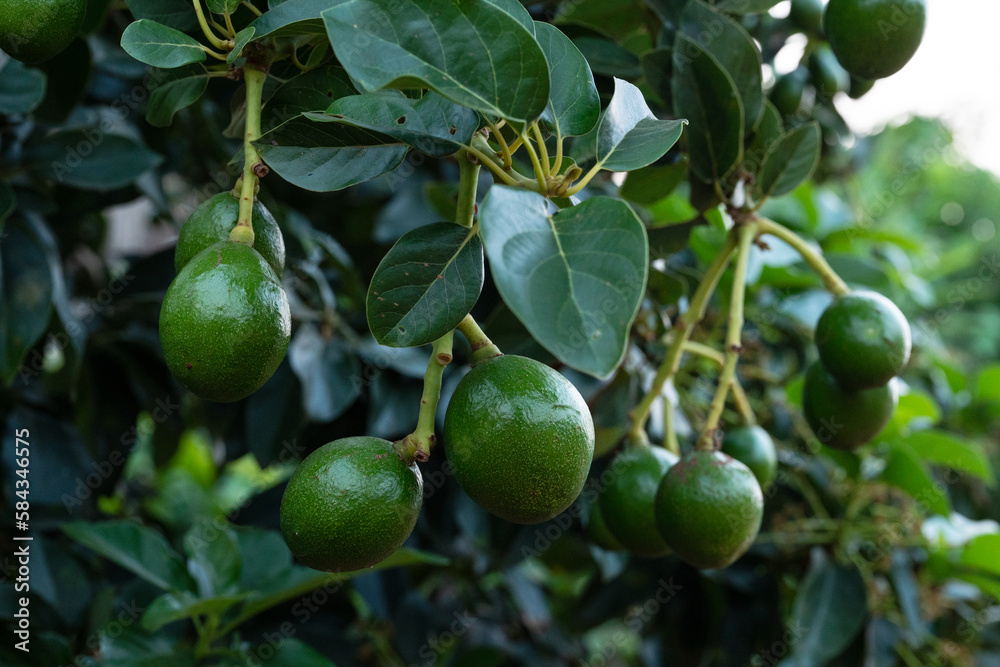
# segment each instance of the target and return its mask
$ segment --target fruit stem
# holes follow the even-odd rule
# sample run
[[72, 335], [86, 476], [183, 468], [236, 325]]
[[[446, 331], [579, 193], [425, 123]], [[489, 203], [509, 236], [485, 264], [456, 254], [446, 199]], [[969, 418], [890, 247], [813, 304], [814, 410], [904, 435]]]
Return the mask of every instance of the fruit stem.
[[527, 151], [532, 164], [534, 173], [537, 181], [539, 193], [546, 194], [548, 190], [546, 175], [536, 151], [526, 134], [529, 128], [525, 128], [523, 132], [519, 134]]
[[727, 237], [722, 247], [703, 277], [702, 281], [692, 297], [688, 310], [677, 318], [673, 340], [659, 369], [650, 390], [632, 412], [629, 436], [635, 438], [642, 436], [653, 404], [662, 393], [665, 385], [677, 372], [683, 355], [684, 345], [690, 336], [696, 324], [704, 317], [709, 300], [728, 265], [736, 245], [736, 235], [731, 232]]
[[730, 389], [736, 377], [735, 373], [742, 349], [742, 331], [744, 324], [744, 310], [748, 263], [752, 245], [758, 233], [758, 226], [755, 221], [738, 227], [738, 246], [733, 281], [723, 366], [717, 390], [713, 399], [706, 422], [696, 446], [699, 449], [712, 451], [717, 449], [719, 424]]
[[760, 234], [770, 234], [789, 244], [801, 255], [803, 259], [822, 279], [826, 288], [835, 295], [838, 296], [849, 293], [850, 289], [847, 285], [825, 260], [820, 253], [816, 252], [807, 242], [796, 233], [780, 224], [765, 218], [760, 218], [758, 222]]
[[451, 331], [434, 342], [432, 351], [424, 377], [424, 385], [417, 425], [413, 433], [395, 444], [395, 449], [407, 465], [411, 465], [415, 461], [423, 462], [429, 460], [430, 452], [436, 442], [435, 427], [435, 420], [441, 393], [443, 372], [446, 366], [451, 363], [454, 333]]
[[[552, 176], [552, 174], [548, 151], [538, 123], [536, 122], [531, 124], [531, 129], [536, 143], [537, 143], [543, 171], [546, 177]], [[557, 164], [556, 166], [557, 170], [561, 167]]]
[[501, 149], [503, 156], [503, 167], [506, 171], [512, 168], [512, 154], [508, 145], [497, 124], [490, 120], [488, 124], [491, 131], [491, 135], [495, 138]]
[[526, 187], [530, 189], [537, 189], [537, 183], [532, 179], [527, 179], [513, 169], [505, 170], [492, 148], [481, 134], [477, 133], [470, 145], [464, 147], [468, 153], [475, 156], [481, 163], [489, 168], [492, 173], [506, 185]]
[[211, 28], [208, 23], [200, 0], [193, 0], [194, 7], [202, 31], [208, 41], [216, 48], [228, 52], [232, 47], [232, 42], [228, 42], [221, 39], [217, 36]]
[[472, 349], [472, 361], [471, 365], [474, 367], [480, 363], [494, 357], [502, 356], [502, 352], [499, 349], [485, 334], [470, 314], [461, 321], [457, 328], [467, 339]]
[[264, 86], [267, 76], [267, 63], [248, 58], [244, 70], [244, 76], [246, 88], [246, 118], [244, 148], [245, 161], [240, 198], [239, 217], [236, 227], [231, 231], [230, 240], [244, 243], [252, 247], [255, 239], [252, 224], [252, 215], [256, 189], [258, 182], [258, 174], [266, 174], [266, 169], [257, 150], [253, 144], [261, 135], [261, 112]]
[[478, 179], [481, 169], [481, 164], [464, 149], [458, 155], [458, 160], [460, 172], [460, 177], [458, 199], [456, 215], [456, 223], [471, 228], [477, 211], [476, 197], [478, 188]]
[[[734, 375], [730, 388], [732, 392], [734, 401], [746, 425], [751, 426], [756, 425], [756, 418], [752, 407], [739, 379]], [[710, 346], [688, 340], [684, 346], [684, 350], [712, 361], [721, 369], [725, 366], [725, 355]]]

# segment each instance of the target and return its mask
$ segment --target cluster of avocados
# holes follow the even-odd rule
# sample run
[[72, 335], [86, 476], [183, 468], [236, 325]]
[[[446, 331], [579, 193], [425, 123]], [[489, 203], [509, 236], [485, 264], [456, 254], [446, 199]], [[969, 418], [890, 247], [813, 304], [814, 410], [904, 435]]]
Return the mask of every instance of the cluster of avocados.
[[[588, 475], [594, 452], [594, 427], [589, 408], [575, 387], [565, 377], [538, 361], [514, 355], [500, 355], [478, 363], [460, 381], [448, 405], [444, 427], [446, 451], [456, 481], [474, 501], [497, 516], [514, 523], [533, 524], [553, 518], [568, 508], [579, 496]], [[290, 549], [301, 562], [320, 571], [345, 572], [371, 566], [395, 552], [409, 536], [419, 515], [423, 498], [420, 468], [403, 460], [391, 442], [368, 436], [333, 441], [308, 455], [287, 484], [280, 508], [281, 531]]]
[[877, 80], [891, 76], [903, 68], [915, 54], [922, 40], [926, 25], [926, 0], [830, 0], [824, 7], [823, 0], [792, 0], [789, 18], [794, 26], [811, 37], [806, 65], [778, 78], [769, 98], [784, 116], [794, 115], [800, 108], [807, 85], [811, 82], [818, 95], [827, 99], [842, 92], [856, 99], [870, 91]]
[[589, 511], [586, 533], [589, 540], [601, 548], [614, 551], [626, 550], [643, 558], [657, 558], [673, 553], [692, 566], [702, 569], [714, 569], [728, 566], [746, 552], [758, 533], [763, 515], [763, 489], [769, 487], [776, 474], [777, 458], [773, 440], [760, 426], [734, 427], [725, 433], [720, 451], [696, 449], [680, 457], [663, 448], [651, 446], [645, 438], [633, 439], [611, 460], [609, 482]]
[[907, 320], [893, 302], [878, 293], [867, 291], [855, 291], [838, 296], [822, 314], [816, 327], [814, 337], [819, 357], [806, 371], [802, 399], [804, 416], [820, 442], [835, 449], [854, 450], [868, 442], [883, 429], [890, 419], [898, 402], [897, 376], [908, 363], [911, 350], [911, 332]]
[[271, 377], [283, 359], [289, 343], [291, 328], [289, 302], [280, 281], [285, 261], [284, 242], [276, 221], [262, 204], [254, 202], [252, 221], [255, 237], [253, 246], [228, 239], [239, 218], [239, 201], [230, 192], [223, 192], [209, 199], [197, 208], [182, 227], [175, 254], [175, 267], [178, 273], [166, 292], [160, 314], [159, 333], [165, 359], [172, 374], [188, 389], [204, 399], [217, 402], [234, 402], [254, 393]]

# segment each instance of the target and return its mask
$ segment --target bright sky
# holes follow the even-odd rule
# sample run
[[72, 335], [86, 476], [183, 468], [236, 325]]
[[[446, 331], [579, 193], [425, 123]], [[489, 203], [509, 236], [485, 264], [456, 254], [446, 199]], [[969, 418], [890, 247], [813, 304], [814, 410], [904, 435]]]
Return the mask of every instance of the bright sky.
[[[997, 27], [1000, 23], [1000, 0], [928, 0], [928, 27], [920, 50], [902, 71], [877, 83], [873, 90], [857, 102], [844, 96], [835, 103], [853, 129], [864, 134], [876, 131], [888, 123], [900, 122], [913, 115], [941, 117], [955, 133], [959, 150], [973, 163], [1000, 175], [1000, 51], [997, 47]], [[783, 53], [778, 68], [789, 58], [795, 63], [799, 54]], [[775, 9], [782, 13], [787, 13], [784, 2]]]

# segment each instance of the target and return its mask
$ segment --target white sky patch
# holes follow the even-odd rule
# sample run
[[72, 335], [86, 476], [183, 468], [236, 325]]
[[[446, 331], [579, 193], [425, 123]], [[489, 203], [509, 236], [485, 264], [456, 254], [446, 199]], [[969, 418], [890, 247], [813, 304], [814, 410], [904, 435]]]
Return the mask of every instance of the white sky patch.
[[955, 133], [958, 150], [974, 164], [1000, 174], [1000, 82], [997, 77], [1000, 70], [1000, 49], [996, 49], [996, 26], [1000, 24], [1000, 3], [995, 0], [928, 0], [928, 25], [924, 40], [917, 54], [902, 71], [877, 83], [873, 90], [860, 100], [851, 100], [844, 95], [837, 99], [837, 106], [851, 127], [861, 133], [877, 132], [888, 124], [898, 124], [915, 115], [941, 118]]

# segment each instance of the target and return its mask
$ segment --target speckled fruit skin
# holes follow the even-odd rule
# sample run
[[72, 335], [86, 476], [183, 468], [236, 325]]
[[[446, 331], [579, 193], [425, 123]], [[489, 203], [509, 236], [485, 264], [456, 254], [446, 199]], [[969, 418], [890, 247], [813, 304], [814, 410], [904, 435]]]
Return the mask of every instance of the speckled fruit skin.
[[407, 466], [396, 453], [392, 443], [375, 437], [350, 437], [323, 445], [307, 457], [292, 476], [285, 490], [280, 507], [280, 526], [286, 544], [299, 561], [314, 569], [333, 572], [348, 572], [369, 567], [383, 560], [397, 550], [411, 533], [421, 510], [423, 489], [421, 473], [415, 465]]
[[882, 387], [901, 371], [908, 362], [911, 350], [911, 332], [907, 320], [893, 302], [878, 293], [863, 291], [856, 291], [837, 297], [822, 314], [817, 324], [814, 338], [823, 367], [845, 388], [855, 390]]
[[660, 483], [667, 472], [678, 460], [677, 456], [662, 448], [645, 445], [629, 445], [618, 453], [612, 461], [609, 468], [614, 474], [613, 481], [605, 488], [600, 497], [601, 510], [607, 527], [623, 546], [635, 555], [650, 558], [665, 556], [671, 551], [656, 529], [654, 506], [655, 496]]
[[585, 534], [588, 540], [597, 546], [610, 551], [621, 551], [625, 548], [616, 537], [610, 531], [604, 519], [599, 503], [595, 502], [590, 506], [587, 518], [588, 522], [585, 530]]
[[807, 370], [802, 395], [803, 411], [807, 421], [821, 443], [837, 449], [853, 450], [869, 442], [889, 421], [898, 403], [897, 383], [895, 379], [881, 387], [857, 391], [846, 390], [827, 372], [819, 362], [814, 362]]
[[534, 360], [514, 355], [506, 355], [487, 360], [474, 367], [460, 382], [447, 407], [444, 430], [446, 452], [458, 483], [475, 502], [494, 514], [512, 523], [533, 524], [553, 518], [568, 508], [580, 494], [593, 459], [595, 435], [593, 421], [586, 403], [572, 384], [556, 371]]
[[[213, 244], [227, 240], [239, 217], [239, 201], [228, 192], [223, 192], [208, 199], [195, 209], [181, 229], [175, 253], [175, 269], [178, 273], [196, 255]], [[285, 247], [283, 237], [276, 221], [266, 207], [259, 202], [254, 202], [252, 221], [255, 238], [253, 247], [270, 265], [280, 278], [283, 274], [285, 263]]]
[[926, 24], [926, 0], [830, 0], [826, 8], [824, 18], [824, 30], [832, 49], [845, 69], [855, 76], [872, 80], [887, 77], [901, 70], [917, 51], [922, 40]]
[[773, 481], [777, 471], [777, 455], [773, 440], [769, 434], [758, 425], [734, 428], [725, 432], [721, 447], [721, 451], [747, 466], [754, 474], [763, 490], [768, 488]]
[[4, 0], [0, 5], [0, 48], [9, 55], [26, 63], [37, 64], [50, 59], [65, 49], [79, 32], [86, 12], [86, 2], [82, 0]]
[[727, 567], [745, 553], [758, 534], [763, 514], [763, 494], [753, 472], [745, 465], [723, 453], [695, 450], [688, 454], [666, 474], [656, 494], [655, 505], [657, 527], [667, 543], [682, 560], [699, 569], [714, 569]]
[[290, 337], [290, 316], [288, 300], [272, 268], [256, 251], [244, 244], [225, 241], [209, 247], [190, 261], [168, 288], [161, 310], [159, 330], [161, 343], [167, 364], [174, 376], [188, 389], [205, 399], [218, 402], [233, 402], [252, 394], [270, 378], [284, 357]]

